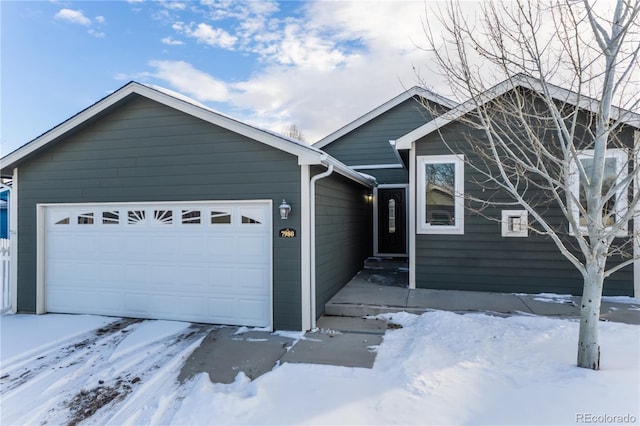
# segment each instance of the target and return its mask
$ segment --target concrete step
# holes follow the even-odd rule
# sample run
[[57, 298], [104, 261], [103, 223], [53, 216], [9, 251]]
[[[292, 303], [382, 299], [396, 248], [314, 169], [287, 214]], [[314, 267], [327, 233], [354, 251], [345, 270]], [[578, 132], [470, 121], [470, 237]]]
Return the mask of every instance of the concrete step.
[[390, 258], [374, 257], [370, 257], [365, 261], [364, 268], [367, 269], [397, 270], [403, 270], [408, 271], [408, 258]]

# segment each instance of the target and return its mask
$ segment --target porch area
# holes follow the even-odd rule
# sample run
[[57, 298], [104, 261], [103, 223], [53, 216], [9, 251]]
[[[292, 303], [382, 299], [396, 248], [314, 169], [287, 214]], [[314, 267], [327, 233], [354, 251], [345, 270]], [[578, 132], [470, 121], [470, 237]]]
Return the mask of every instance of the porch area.
[[[325, 304], [325, 316], [357, 317], [372, 316], [384, 313], [405, 312], [419, 314], [433, 310], [443, 310], [461, 313], [484, 312], [494, 315], [507, 316], [517, 314], [575, 318], [579, 317], [579, 309], [580, 297], [566, 295], [497, 293], [466, 291], [422, 289], [409, 289], [408, 282], [409, 267], [406, 259], [376, 258], [369, 258], [360, 272]], [[640, 324], [640, 302], [630, 298], [624, 301], [603, 298], [600, 320], [636, 324]]]

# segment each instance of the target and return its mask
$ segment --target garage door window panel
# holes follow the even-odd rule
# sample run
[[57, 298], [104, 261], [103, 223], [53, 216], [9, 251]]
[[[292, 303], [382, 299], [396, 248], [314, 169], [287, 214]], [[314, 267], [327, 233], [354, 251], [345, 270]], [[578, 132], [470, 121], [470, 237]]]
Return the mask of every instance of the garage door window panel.
[[67, 217], [62, 218], [55, 221], [54, 224], [57, 225], [66, 225], [70, 224], [70, 219], [67, 215]]
[[81, 225], [94, 224], [94, 213], [92, 212], [86, 212], [88, 213], [83, 213], [78, 215], [77, 220], [77, 224]]
[[146, 219], [146, 211], [142, 210], [129, 210], [128, 213], [128, 222], [126, 223], [133, 225], [144, 224]]
[[211, 224], [231, 224], [231, 213], [226, 211], [211, 211]]
[[199, 210], [182, 210], [182, 224], [200, 224], [201, 222], [201, 211]]
[[115, 210], [110, 210], [112, 211], [103, 211], [102, 214], [102, 224], [105, 225], [119, 224], [120, 222], [120, 215], [119, 211]]
[[262, 224], [264, 220], [264, 211], [261, 209], [253, 209], [245, 208], [240, 210], [241, 220], [241, 224]]
[[153, 218], [153, 222], [154, 224], [163, 225], [171, 225], [173, 222], [173, 211], [171, 210], [154, 210]]

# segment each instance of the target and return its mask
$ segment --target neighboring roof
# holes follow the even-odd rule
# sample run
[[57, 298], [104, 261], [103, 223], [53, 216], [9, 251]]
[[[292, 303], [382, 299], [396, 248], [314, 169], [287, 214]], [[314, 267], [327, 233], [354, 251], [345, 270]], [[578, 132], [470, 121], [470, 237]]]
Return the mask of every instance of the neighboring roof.
[[323, 148], [343, 136], [375, 118], [415, 96], [419, 96], [427, 100], [444, 106], [448, 108], [453, 108], [457, 106], [457, 103], [428, 90], [415, 86], [404, 92], [367, 113], [350, 123], [313, 144], [317, 148]]
[[[458, 119], [470, 112], [478, 108], [478, 105], [484, 105], [502, 95], [516, 88], [521, 87], [542, 93], [543, 87], [539, 80], [522, 74], [518, 74], [501, 82], [480, 95], [477, 99], [470, 99], [438, 117], [410, 132], [395, 141], [396, 150], [410, 149], [413, 142]], [[597, 111], [599, 102], [594, 99], [579, 95], [572, 91], [547, 83], [546, 84], [550, 91], [550, 96], [557, 100], [571, 104], [581, 109], [593, 112]], [[640, 114], [612, 106], [610, 118], [640, 129]]]
[[336, 171], [343, 175], [368, 186], [374, 185], [371, 181], [319, 149], [282, 135], [252, 126], [215, 111], [196, 101], [173, 91], [155, 86], [148, 86], [132, 81], [89, 107], [1, 159], [2, 169], [12, 169], [15, 164], [71, 131], [104, 111], [113, 107], [132, 95], [139, 95], [236, 133], [242, 135], [298, 157], [298, 165], [324, 165], [333, 164]]

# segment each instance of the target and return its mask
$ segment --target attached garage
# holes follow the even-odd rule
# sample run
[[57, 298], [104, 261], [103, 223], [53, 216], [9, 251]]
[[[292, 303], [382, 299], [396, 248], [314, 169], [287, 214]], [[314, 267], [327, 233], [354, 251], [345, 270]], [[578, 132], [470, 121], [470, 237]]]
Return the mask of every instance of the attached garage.
[[[322, 312], [314, 302], [333, 293], [350, 278], [372, 250], [363, 235], [371, 230], [368, 221], [360, 218], [371, 214], [370, 193], [375, 182], [309, 145], [242, 123], [168, 90], [131, 82], [2, 159], [1, 176], [13, 179], [11, 236], [13, 312], [94, 314], [266, 327], [290, 330], [309, 330]], [[324, 232], [328, 222], [339, 236], [322, 242], [322, 249], [314, 254], [315, 232]], [[328, 267], [326, 253], [340, 253], [345, 262]], [[320, 199], [322, 221], [312, 225], [316, 199]], [[291, 208], [284, 218], [278, 208], [285, 201]], [[325, 184], [315, 193], [318, 179]], [[323, 273], [327, 270], [338, 271], [339, 275]], [[316, 264], [321, 265], [322, 273], [316, 273]]]
[[190, 202], [60, 205], [41, 205], [42, 218], [40, 222], [44, 243], [39, 245], [44, 263], [42, 282], [45, 288], [43, 294], [47, 312], [95, 314], [267, 327], [271, 326], [271, 201], [245, 202]]

